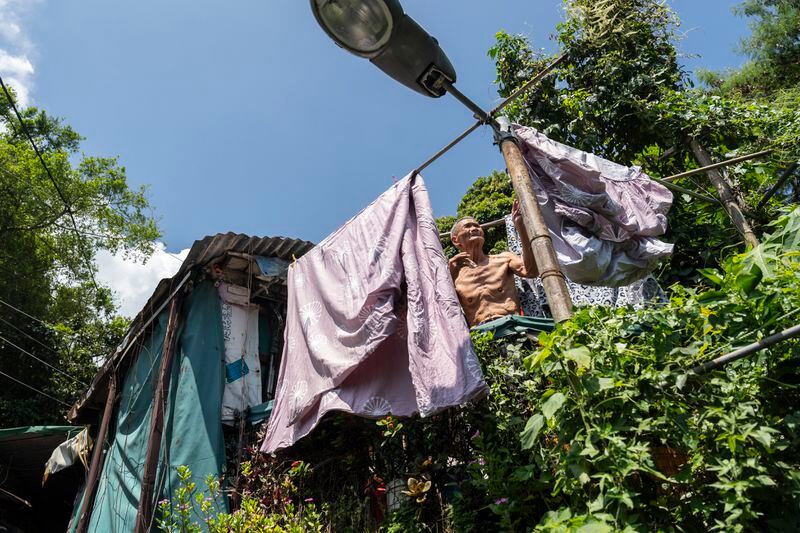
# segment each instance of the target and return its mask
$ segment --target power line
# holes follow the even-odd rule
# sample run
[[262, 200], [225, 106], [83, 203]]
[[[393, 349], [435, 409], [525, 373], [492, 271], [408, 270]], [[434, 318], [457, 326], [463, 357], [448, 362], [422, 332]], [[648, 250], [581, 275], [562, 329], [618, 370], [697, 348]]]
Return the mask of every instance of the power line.
[[0, 370], [0, 374], [14, 381], [23, 386], [28, 388], [48, 398], [68, 407], [71, 407], [71, 405], [48, 394], [4, 372]]
[[47, 328], [57, 333], [66, 335], [66, 336], [75, 338], [76, 334], [68, 334], [65, 332], [60, 331], [52, 325], [47, 323], [40, 319], [34, 316], [29, 314], [1, 299], [0, 300], [0, 304], [5, 305], [10, 308], [19, 313], [41, 324]]
[[58, 355], [58, 351], [51, 347], [45, 344], [36, 338], [16, 326], [12, 323], [8, 321], [1, 317], [0, 316], [0, 321], [1, 321], [14, 329], [42, 347], [43, 347]]
[[47, 362], [42, 359], [31, 353], [0, 335], [0, 340], [5, 342], [16, 348], [24, 354], [29, 356], [50, 368], [55, 371], [69, 378], [77, 383], [88, 387], [88, 384], [85, 383], [64, 371], [57, 367]]
[[[32, 136], [28, 130], [16, 105], [1, 76], [0, 77], [0, 85], [20, 124], [21, 129], [28, 139], [52, 184], [63, 203], [72, 223], [73, 229], [79, 237], [79, 242], [81, 241], [80, 234], [71, 206], [57, 182], [54, 178], [50, 170], [36, 144]], [[96, 292], [99, 290], [98, 286], [94, 277], [92, 266], [85, 257], [81, 254], [85, 261], [86, 261], [92, 284]]]

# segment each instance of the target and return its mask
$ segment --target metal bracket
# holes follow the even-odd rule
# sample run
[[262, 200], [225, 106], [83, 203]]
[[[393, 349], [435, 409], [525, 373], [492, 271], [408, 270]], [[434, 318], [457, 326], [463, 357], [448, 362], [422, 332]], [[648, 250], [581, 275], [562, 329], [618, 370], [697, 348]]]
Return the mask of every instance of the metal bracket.
[[511, 124], [510, 119], [506, 116], [500, 116], [490, 123], [494, 133], [494, 144], [499, 146], [503, 141], [510, 140], [516, 143], [517, 139], [511, 130]]

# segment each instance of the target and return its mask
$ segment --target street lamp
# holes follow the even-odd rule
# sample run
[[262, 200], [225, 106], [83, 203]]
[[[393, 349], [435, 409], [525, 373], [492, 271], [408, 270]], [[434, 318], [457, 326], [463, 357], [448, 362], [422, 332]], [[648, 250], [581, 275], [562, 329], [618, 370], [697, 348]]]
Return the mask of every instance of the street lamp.
[[493, 127], [496, 140], [504, 157], [522, 211], [523, 221], [531, 241], [531, 246], [548, 299], [553, 317], [558, 322], [571, 317], [571, 299], [553, 247], [552, 241], [536, 198], [526, 164], [514, 137], [476, 104], [455, 88], [456, 75], [455, 70], [436, 40], [404, 12], [399, 0], [310, 0], [312, 11], [323, 30], [341, 47], [358, 56], [366, 58], [394, 79], [414, 90], [429, 97], [442, 97], [447, 91], [468, 108], [483, 122]]
[[454, 83], [456, 79], [455, 70], [435, 39], [404, 12], [398, 0], [311, 0], [312, 10], [321, 27], [340, 47], [358, 56], [366, 58], [394, 79], [425, 96], [440, 97], [445, 94], [444, 82]]

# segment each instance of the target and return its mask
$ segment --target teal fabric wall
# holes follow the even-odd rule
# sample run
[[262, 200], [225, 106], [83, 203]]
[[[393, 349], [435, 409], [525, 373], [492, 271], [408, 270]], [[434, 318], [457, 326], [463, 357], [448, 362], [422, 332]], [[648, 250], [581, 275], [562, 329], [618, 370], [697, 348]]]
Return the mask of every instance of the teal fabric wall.
[[[223, 343], [219, 299], [212, 282], [203, 282], [196, 287], [184, 302], [178, 346], [173, 362], [164, 429], [164, 440], [169, 446], [162, 445], [155, 492], [162, 498], [171, 499], [178, 488], [177, 466], [186, 465], [193, 471], [193, 479], [199, 490], [205, 490], [205, 480], [208, 475], [221, 476], [224, 470], [225, 456], [220, 414], [223, 383]], [[161, 359], [167, 316], [165, 311], [156, 319], [152, 335], [144, 344], [123, 382], [120, 402], [115, 419], [115, 430], [100, 479], [89, 531], [116, 532], [129, 532], [133, 530], [137, 511], [151, 415], [153, 394]], [[227, 502], [222, 497], [213, 503], [217, 511], [227, 510]]]
[[[194, 475], [192, 479], [199, 491], [206, 491], [206, 478], [210, 474], [218, 478], [224, 473], [226, 460], [221, 420], [221, 406], [224, 384], [224, 344], [220, 303], [217, 291], [211, 282], [205, 282], [195, 287], [184, 308], [184, 318], [180, 339], [180, 358], [175, 361], [167, 412], [165, 418], [165, 441], [171, 444], [164, 450], [169, 468], [160, 497], [170, 499], [179, 487], [177, 468], [182, 465], [188, 466]], [[225, 497], [220, 497], [213, 502], [217, 513], [228, 509]]]

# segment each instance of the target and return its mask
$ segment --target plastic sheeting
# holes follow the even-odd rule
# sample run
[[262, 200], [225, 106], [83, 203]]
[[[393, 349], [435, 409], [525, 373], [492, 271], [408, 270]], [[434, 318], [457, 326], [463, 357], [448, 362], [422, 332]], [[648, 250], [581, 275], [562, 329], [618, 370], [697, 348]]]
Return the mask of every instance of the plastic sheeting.
[[470, 328], [475, 331], [488, 332], [493, 332], [495, 340], [512, 335], [553, 331], [555, 326], [554, 321], [550, 318], [546, 318], [517, 315], [507, 315]]
[[[210, 282], [203, 282], [197, 286], [184, 302], [177, 350], [173, 363], [164, 428], [164, 439], [156, 481], [155, 493], [161, 498], [172, 499], [179, 487], [177, 467], [185, 464], [193, 471], [192, 481], [203, 491], [208, 474], [220, 477], [224, 471], [225, 457], [220, 412], [224, 378], [222, 361], [224, 350], [219, 299], [216, 290]], [[156, 319], [151, 337], [144, 342], [135, 361], [124, 379], [114, 427], [115, 431], [108, 450], [96, 495], [89, 531], [128, 532], [133, 530], [141, 491], [141, 479], [151, 419], [153, 393], [160, 365], [167, 317], [166, 310]], [[227, 501], [220, 499], [215, 502], [215, 511], [220, 512], [227, 509]]]

